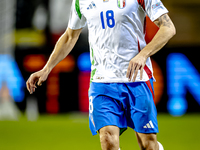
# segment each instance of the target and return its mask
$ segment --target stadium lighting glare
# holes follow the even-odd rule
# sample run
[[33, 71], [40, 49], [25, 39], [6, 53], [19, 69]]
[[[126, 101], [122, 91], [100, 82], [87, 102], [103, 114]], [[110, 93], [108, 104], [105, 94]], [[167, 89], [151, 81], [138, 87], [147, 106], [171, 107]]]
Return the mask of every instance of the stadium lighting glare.
[[78, 58], [77, 64], [80, 71], [90, 71], [91, 69], [90, 54], [89, 52], [85, 52], [81, 54]]
[[20, 102], [23, 101], [25, 93], [24, 92], [25, 82], [20, 71], [16, 62], [12, 57], [11, 55], [7, 54], [1, 54], [0, 57], [0, 90], [2, 86], [2, 83], [6, 83], [7, 86], [9, 90], [9, 92], [11, 96], [16, 102]]
[[180, 53], [172, 53], [168, 56], [167, 61], [167, 90], [169, 99], [168, 101], [167, 108], [170, 114], [175, 116], [179, 116], [185, 114], [188, 106], [187, 103], [186, 95], [188, 91], [191, 93], [194, 98], [199, 104], [200, 106], [200, 76], [197, 70], [196, 69], [186, 56]]

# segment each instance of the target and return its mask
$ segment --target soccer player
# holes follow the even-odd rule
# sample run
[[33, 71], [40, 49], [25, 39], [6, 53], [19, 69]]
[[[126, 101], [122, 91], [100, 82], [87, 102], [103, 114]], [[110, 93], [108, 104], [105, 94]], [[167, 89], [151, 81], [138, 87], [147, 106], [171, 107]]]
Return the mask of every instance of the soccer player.
[[[53, 67], [68, 55], [75, 45], [83, 27], [87, 24], [89, 32], [89, 36], [91, 63], [91, 81], [89, 93], [89, 114], [90, 128], [93, 135], [99, 132], [101, 145], [102, 150], [119, 150], [119, 135], [129, 127], [135, 130], [136, 135], [139, 145], [142, 150], [163, 150], [162, 145], [157, 140], [158, 127], [157, 118], [157, 111], [153, 100], [154, 96], [153, 92], [153, 83], [154, 79], [153, 74], [152, 65], [149, 57], [159, 51], [175, 34], [175, 28], [171, 20], [168, 15], [168, 11], [164, 6], [160, 0], [77, 0], [73, 0], [69, 22], [67, 29], [57, 42], [53, 51], [47, 63], [42, 70], [32, 74], [26, 83], [28, 89], [31, 94], [35, 91], [36, 83], [40, 86], [47, 78]], [[146, 45], [145, 38], [145, 17], [147, 15], [160, 28], [150, 43]]]

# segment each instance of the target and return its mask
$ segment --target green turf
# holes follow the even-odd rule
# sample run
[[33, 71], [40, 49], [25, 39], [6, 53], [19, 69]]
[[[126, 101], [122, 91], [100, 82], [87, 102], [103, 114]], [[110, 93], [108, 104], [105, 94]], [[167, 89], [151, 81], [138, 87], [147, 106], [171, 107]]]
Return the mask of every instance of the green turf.
[[[41, 115], [38, 120], [39, 121], [33, 122], [27, 121], [26, 117], [22, 116], [19, 121], [0, 121], [0, 150], [100, 150], [99, 136], [92, 136], [89, 129], [88, 124], [88, 118], [86, 115], [72, 114], [68, 114], [66, 115]], [[164, 146], [165, 150], [189, 150], [193, 149], [198, 150], [200, 145], [200, 137], [199, 139], [200, 132], [199, 128], [200, 122], [200, 114], [191, 114], [180, 117], [173, 117], [167, 114], [159, 114], [158, 119], [160, 132], [158, 135], [158, 139]], [[139, 150], [134, 133], [130, 128], [120, 137], [120, 146], [122, 150]]]

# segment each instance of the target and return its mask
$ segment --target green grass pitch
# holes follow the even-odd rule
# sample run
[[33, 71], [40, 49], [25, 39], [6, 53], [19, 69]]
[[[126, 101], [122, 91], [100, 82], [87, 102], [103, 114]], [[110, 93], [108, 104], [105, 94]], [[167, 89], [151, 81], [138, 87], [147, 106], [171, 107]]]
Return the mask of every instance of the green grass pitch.
[[[79, 114], [67, 114], [65, 115], [41, 115], [36, 122], [27, 121], [26, 117], [22, 116], [19, 121], [0, 121], [0, 150], [100, 150], [99, 136], [92, 136], [89, 129], [88, 124], [88, 119], [87, 115]], [[199, 130], [200, 122], [200, 114], [188, 114], [181, 117], [173, 117], [167, 114], [158, 114], [158, 120], [160, 133], [158, 135], [158, 139], [163, 145], [166, 150], [196, 150], [200, 149], [200, 128]], [[139, 147], [136, 141], [134, 131], [129, 128], [126, 132], [124, 132], [120, 138], [120, 144], [121, 150], [139, 150]]]

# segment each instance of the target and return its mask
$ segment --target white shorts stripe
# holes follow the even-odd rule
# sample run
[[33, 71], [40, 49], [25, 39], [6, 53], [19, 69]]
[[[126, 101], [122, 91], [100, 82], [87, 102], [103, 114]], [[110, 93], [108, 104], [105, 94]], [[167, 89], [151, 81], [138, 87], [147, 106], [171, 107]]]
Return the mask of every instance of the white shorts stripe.
[[152, 128], [154, 128], [154, 126], [151, 120], [149, 122]]

